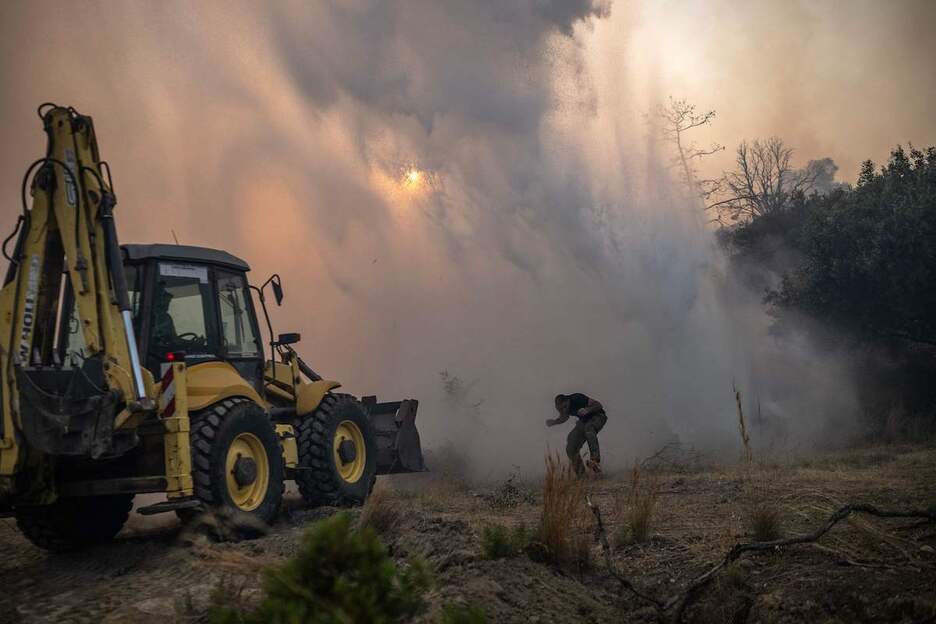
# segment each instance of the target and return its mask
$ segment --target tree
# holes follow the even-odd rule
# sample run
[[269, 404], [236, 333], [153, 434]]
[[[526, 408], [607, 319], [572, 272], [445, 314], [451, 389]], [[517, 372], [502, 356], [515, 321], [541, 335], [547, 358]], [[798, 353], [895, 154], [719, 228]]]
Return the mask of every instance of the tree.
[[874, 342], [899, 340], [910, 344], [936, 346], [936, 239], [936, 146], [923, 151], [911, 148], [909, 154], [900, 146], [892, 152], [889, 163], [877, 173], [871, 161], [865, 162], [856, 188], [811, 197], [809, 215], [795, 243], [804, 258], [797, 269], [784, 276], [781, 287], [768, 296], [768, 302], [779, 310], [796, 309], [845, 329], [864, 340]]
[[722, 224], [747, 221], [783, 210], [791, 198], [799, 194], [805, 195], [814, 190], [816, 181], [822, 176], [825, 181], [838, 169], [830, 159], [811, 161], [804, 169], [794, 170], [790, 164], [794, 149], [789, 147], [778, 137], [772, 137], [764, 141], [756, 140], [750, 143], [743, 141], [736, 150], [736, 170], [725, 173], [716, 188], [722, 198], [707, 205], [706, 209], [714, 212], [714, 219]]
[[701, 113], [696, 112], [696, 105], [688, 103], [685, 99], [675, 99], [670, 95], [667, 104], [660, 104], [655, 111], [655, 116], [660, 123], [660, 130], [664, 139], [671, 143], [675, 149], [675, 155], [671, 164], [678, 169], [682, 180], [691, 194], [699, 198], [704, 203], [717, 191], [718, 181], [709, 179], [699, 179], [694, 161], [726, 149], [715, 142], [706, 149], [700, 148], [685, 136], [689, 131], [710, 124], [716, 115], [714, 110]]

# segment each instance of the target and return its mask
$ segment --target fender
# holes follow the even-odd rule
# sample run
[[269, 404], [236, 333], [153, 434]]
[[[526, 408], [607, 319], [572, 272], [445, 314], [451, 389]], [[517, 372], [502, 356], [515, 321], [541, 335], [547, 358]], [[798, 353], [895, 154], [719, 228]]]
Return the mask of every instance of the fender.
[[317, 381], [303, 384], [298, 388], [297, 395], [296, 411], [297, 415], [303, 415], [308, 414], [316, 410], [324, 397], [331, 390], [342, 386], [338, 381], [322, 380]]
[[187, 381], [188, 403], [189, 410], [199, 410], [224, 399], [236, 396], [244, 397], [254, 402], [265, 410], [269, 407], [252, 386], [248, 384], [231, 364], [219, 361], [214, 361], [190, 365], [187, 370]]

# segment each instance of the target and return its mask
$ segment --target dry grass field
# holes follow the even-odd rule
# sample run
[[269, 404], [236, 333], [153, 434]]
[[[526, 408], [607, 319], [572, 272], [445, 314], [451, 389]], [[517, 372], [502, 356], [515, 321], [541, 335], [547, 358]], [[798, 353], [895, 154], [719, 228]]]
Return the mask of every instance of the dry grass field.
[[[542, 480], [470, 485], [443, 473], [382, 478], [368, 507], [350, 512], [377, 531], [395, 559], [423, 558], [434, 580], [421, 621], [436, 622], [443, 604], [471, 604], [483, 610], [489, 622], [671, 622], [690, 583], [717, 565], [736, 543], [788, 538], [815, 531], [845, 504], [869, 504], [883, 510], [936, 510], [936, 448], [890, 446], [827, 454], [785, 463], [707, 466], [669, 462], [570, 483], [558, 465]], [[221, 544], [180, 528], [173, 519], [129, 526], [114, 543], [81, 554], [52, 556], [35, 549], [16, 532], [12, 519], [1, 520], [0, 619], [5, 622], [201, 622], [222, 587], [226, 601], [255, 602], [259, 593], [258, 570], [292, 555], [305, 526], [338, 510], [303, 509], [294, 497], [278, 523], [262, 538]], [[692, 594], [680, 616], [685, 622], [936, 622], [936, 523], [920, 518], [882, 518], [858, 512], [837, 523], [817, 541], [743, 553]], [[605, 531], [597, 534], [595, 514], [586, 506], [586, 496], [600, 512]], [[630, 581], [643, 598], [624, 588], [613, 574]]]

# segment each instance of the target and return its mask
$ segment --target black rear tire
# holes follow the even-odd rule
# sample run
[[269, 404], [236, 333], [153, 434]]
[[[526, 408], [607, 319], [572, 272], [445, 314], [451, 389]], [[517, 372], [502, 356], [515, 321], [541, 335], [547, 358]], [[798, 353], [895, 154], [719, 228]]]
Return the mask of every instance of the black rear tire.
[[129, 517], [133, 498], [132, 494], [62, 498], [50, 505], [16, 507], [15, 512], [16, 522], [21, 532], [36, 546], [54, 552], [67, 552], [110, 541], [117, 535]]
[[[317, 409], [312, 413], [299, 418], [296, 424], [299, 469], [296, 473], [296, 483], [303, 498], [308, 504], [316, 506], [353, 506], [363, 504], [373, 487], [376, 477], [376, 447], [374, 430], [361, 404], [353, 396], [329, 394], [325, 396]], [[360, 475], [350, 480], [342, 475], [342, 460], [336, 456], [334, 442], [339, 426], [348, 421], [354, 424], [361, 433], [365, 455]]]
[[[281, 448], [273, 426], [263, 409], [248, 399], [237, 397], [221, 401], [193, 416], [191, 430], [192, 473], [195, 496], [208, 508], [228, 507], [234, 510], [250, 514], [268, 524], [274, 521], [281, 506], [284, 489], [284, 467]], [[258, 441], [265, 452], [266, 459], [267, 488], [258, 495], [259, 500], [240, 506], [235, 499], [237, 492], [232, 492], [229, 484], [227, 458], [229, 449], [238, 437], [246, 435]], [[184, 522], [196, 514], [189, 510], [177, 514]], [[263, 474], [263, 467], [257, 466], [258, 474]]]

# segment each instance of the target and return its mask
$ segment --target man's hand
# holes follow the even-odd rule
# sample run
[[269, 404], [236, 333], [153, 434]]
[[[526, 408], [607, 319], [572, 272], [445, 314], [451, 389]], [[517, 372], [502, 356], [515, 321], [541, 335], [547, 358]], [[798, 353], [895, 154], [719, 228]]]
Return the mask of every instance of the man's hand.
[[549, 427], [550, 426], [559, 425], [567, 421], [569, 417], [568, 413], [560, 413], [559, 417], [555, 419], [547, 419], [545, 424]]
[[579, 417], [583, 417], [589, 414], [590, 413], [588, 407], [584, 407], [577, 410], [577, 416]]

